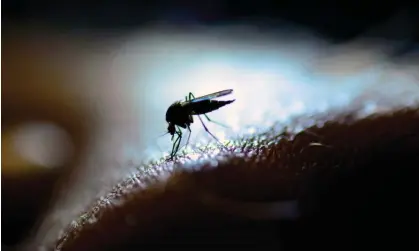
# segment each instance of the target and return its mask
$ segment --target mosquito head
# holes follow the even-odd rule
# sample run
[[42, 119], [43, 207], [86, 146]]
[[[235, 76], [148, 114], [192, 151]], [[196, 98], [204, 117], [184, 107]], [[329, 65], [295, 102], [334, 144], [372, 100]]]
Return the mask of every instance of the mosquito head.
[[175, 126], [173, 123], [169, 123], [168, 126], [168, 133], [170, 133], [173, 137], [176, 131]]

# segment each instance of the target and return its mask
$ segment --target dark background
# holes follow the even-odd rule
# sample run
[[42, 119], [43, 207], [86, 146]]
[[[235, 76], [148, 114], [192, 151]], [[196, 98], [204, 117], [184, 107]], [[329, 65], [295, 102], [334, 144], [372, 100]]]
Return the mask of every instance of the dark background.
[[397, 15], [392, 22], [374, 36], [410, 41], [418, 35], [411, 32], [417, 28], [419, 21], [417, 14], [419, 10], [415, 1], [398, 1], [394, 0], [382, 1], [323, 1], [319, 0], [307, 1], [303, 0], [285, 1], [262, 0], [256, 1], [206, 0], [197, 1], [189, 0], [172, 1], [168, 0], [126, 1], [128, 0], [76, 1], [67, 0], [57, 1], [43, 0], [39, 1], [21, 0], [2, 1], [4, 24], [30, 22], [36, 22], [72, 30], [95, 29], [122, 29], [137, 28], [142, 25], [158, 20], [166, 23], [184, 25], [192, 24], [221, 25], [236, 23], [254, 24], [263, 27], [278, 27], [280, 22], [289, 22], [307, 27], [335, 42], [343, 42], [356, 37], [372, 27]]

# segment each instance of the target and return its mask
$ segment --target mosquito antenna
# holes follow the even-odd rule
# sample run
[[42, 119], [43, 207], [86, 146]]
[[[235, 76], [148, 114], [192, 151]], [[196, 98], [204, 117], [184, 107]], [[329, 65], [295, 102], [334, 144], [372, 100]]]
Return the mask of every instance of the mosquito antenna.
[[169, 132], [165, 132], [165, 133], [157, 137], [158, 138], [159, 138], [168, 134], [169, 134]]
[[162, 153], [164, 152], [158, 143], [156, 139], [157, 139], [166, 135], [170, 133], [168, 132], [166, 132], [156, 137], [154, 141], [153, 139], [153, 145], [154, 143], [156, 147], [157, 145], [158, 150]]
[[[169, 134], [169, 132], [167, 132], [156, 137], [155, 139], [154, 142], [157, 142], [155, 140], [157, 140], [158, 138], [165, 136], [165, 135]], [[161, 148], [159, 147], [159, 148]], [[161, 149], [160, 149], [161, 150]]]

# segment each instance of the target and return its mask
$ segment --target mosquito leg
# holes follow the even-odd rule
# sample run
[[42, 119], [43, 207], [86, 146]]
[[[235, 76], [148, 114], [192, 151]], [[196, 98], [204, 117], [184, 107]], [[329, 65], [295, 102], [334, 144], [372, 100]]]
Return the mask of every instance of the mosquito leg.
[[177, 133], [178, 137], [178, 140], [175, 152], [175, 154], [179, 151], [179, 147], [181, 142], [182, 136], [182, 131], [178, 128], [176, 129], [178, 129], [176, 133]]
[[189, 132], [186, 144], [183, 146], [179, 148], [187, 147], [187, 146], [189, 143], [191, 135], [191, 130], [189, 126], [187, 126], [187, 128]]
[[189, 144], [189, 142], [191, 134], [191, 130], [188, 124], [187, 126], [187, 130], [188, 128], [189, 133], [185, 147]]
[[213, 120], [209, 118], [210, 117], [205, 114], [203, 114], [208, 121], [212, 123], [214, 123], [218, 125], [226, 128], [230, 128], [230, 127], [224, 124]]
[[177, 153], [179, 149], [179, 147], [182, 137], [182, 131], [178, 129], [176, 132], [177, 136], [178, 136], [173, 144], [171, 155], [170, 159], [174, 159], [173, 158]]
[[172, 151], [171, 156], [171, 158], [172, 160], [174, 156], [175, 157], [178, 151], [180, 142], [181, 142], [181, 137], [178, 133], [178, 136], [175, 142], [174, 142]]
[[177, 143], [179, 140], [179, 135], [173, 143], [172, 150], [170, 155], [170, 159], [174, 159], [173, 158], [175, 154], [175, 150]]
[[223, 145], [218, 139], [218, 138], [211, 133], [208, 129], [200, 116], [198, 114], [198, 117], [202, 124], [206, 132], [212, 136], [215, 140], [227, 150], [229, 149]]
[[[189, 124], [186, 124], [186, 126], [189, 132], [188, 137], [186, 144], [181, 147], [181, 148], [186, 147], [189, 143], [191, 135], [191, 130]], [[190, 122], [193, 123], [193, 119], [192, 115], [189, 115]]]

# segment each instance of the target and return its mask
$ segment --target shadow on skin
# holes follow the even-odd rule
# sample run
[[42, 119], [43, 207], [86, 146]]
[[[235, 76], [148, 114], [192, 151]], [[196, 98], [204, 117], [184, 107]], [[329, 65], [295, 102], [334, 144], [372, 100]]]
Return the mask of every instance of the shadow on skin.
[[[175, 164], [176, 172], [172, 162], [155, 163], [147, 167], [155, 170], [155, 175], [139, 170], [137, 180], [125, 180], [108, 195], [107, 200], [96, 201], [78, 220], [78, 224], [73, 224], [56, 243], [56, 247], [62, 250], [154, 250], [162, 248], [190, 247], [201, 248], [244, 247], [271, 250], [305, 250], [309, 248], [336, 249], [380, 248], [387, 247], [406, 249], [414, 244], [413, 219], [417, 213], [416, 167], [419, 160], [419, 109], [406, 109], [357, 120], [354, 114], [338, 114], [320, 128], [314, 127], [288, 138], [273, 133], [257, 136], [253, 139], [243, 139], [230, 150], [238, 150], [245, 155], [238, 157], [228, 154], [218, 162], [216, 168], [207, 163], [194, 170], [182, 170], [182, 162]], [[273, 203], [295, 201], [297, 203], [292, 216], [272, 209]], [[254, 210], [247, 203], [259, 204], [259, 210]], [[167, 175], [169, 179], [159, 181], [159, 177]], [[257, 144], [249, 145], [256, 140]]]

